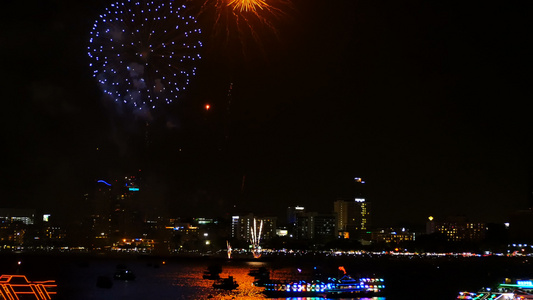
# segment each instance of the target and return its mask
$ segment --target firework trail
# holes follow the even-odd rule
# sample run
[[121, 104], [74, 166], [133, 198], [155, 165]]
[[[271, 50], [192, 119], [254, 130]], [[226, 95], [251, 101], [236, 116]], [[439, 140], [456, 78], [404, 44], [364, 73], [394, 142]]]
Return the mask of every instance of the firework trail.
[[259, 230], [257, 227], [257, 221], [254, 217], [253, 226], [251, 229], [251, 235], [252, 253], [254, 257], [255, 258], [259, 258], [261, 255], [261, 249], [260, 245], [262, 232], [263, 222], [263, 220], [260, 220]]
[[228, 259], [231, 259], [232, 251], [231, 245], [230, 245], [229, 241], [225, 241], [227, 242], [227, 255]]

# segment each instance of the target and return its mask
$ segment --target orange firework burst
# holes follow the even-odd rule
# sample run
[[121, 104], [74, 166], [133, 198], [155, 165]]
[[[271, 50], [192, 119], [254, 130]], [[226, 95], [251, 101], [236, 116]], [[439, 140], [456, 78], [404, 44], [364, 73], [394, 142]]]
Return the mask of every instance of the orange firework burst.
[[230, 0], [228, 4], [228, 5], [233, 7], [233, 8], [242, 12], [243, 11], [257, 11], [257, 9], [267, 9], [271, 7], [265, 2], [267, 1], [259, 0]]
[[273, 38], [278, 39], [278, 27], [286, 15], [288, 10], [292, 9], [292, 5], [291, 0], [204, 0], [199, 15], [206, 21], [212, 23], [212, 36], [216, 43], [232, 44], [232, 50], [236, 46], [241, 48], [244, 54], [248, 52], [247, 48], [254, 47], [254, 43], [249, 42], [254, 41], [259, 50], [264, 51], [263, 45], [265, 40]]

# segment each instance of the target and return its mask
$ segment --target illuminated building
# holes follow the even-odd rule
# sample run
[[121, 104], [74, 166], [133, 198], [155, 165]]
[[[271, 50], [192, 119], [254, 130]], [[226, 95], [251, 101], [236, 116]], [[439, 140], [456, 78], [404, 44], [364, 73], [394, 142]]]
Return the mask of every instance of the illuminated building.
[[[141, 193], [140, 182], [140, 169], [139, 172], [133, 175], [111, 180], [103, 178], [96, 179], [93, 192], [86, 194], [85, 197], [89, 206], [85, 216], [82, 219], [82, 227], [78, 229], [78, 233], [74, 238], [76, 244], [82, 244], [88, 247], [97, 249], [107, 247], [125, 238], [130, 239], [145, 238], [144, 234], [148, 227], [156, 226], [150, 222], [146, 223], [141, 214], [140, 200], [139, 195]], [[152, 231], [150, 227], [148, 231]]]
[[370, 219], [370, 203], [363, 198], [350, 199], [350, 200], [341, 199], [334, 201], [334, 211], [337, 215], [337, 229], [341, 235], [346, 232], [350, 235], [358, 236], [362, 231], [366, 231], [369, 227]]
[[309, 212], [301, 214], [297, 217], [296, 226], [296, 238], [301, 239], [306, 239], [318, 241], [322, 242], [326, 242], [335, 239], [337, 235], [337, 220], [335, 214], [321, 214], [314, 212]]
[[114, 243], [111, 249], [112, 251], [123, 252], [132, 252], [147, 253], [151, 253], [155, 246], [155, 241], [152, 239], [147, 239], [138, 238], [134, 239], [123, 239], [118, 241]]
[[88, 198], [91, 204], [90, 209], [90, 214], [84, 217], [83, 224], [83, 229], [90, 243], [96, 247], [103, 247], [107, 245], [110, 232], [111, 210], [112, 203], [115, 197], [115, 193], [113, 189], [113, 185], [106, 181], [101, 179], [98, 179], [95, 184], [93, 196]]
[[36, 219], [35, 218], [36, 213], [35, 210], [29, 209], [8, 209], [4, 208], [0, 210], [0, 245], [7, 247], [24, 245], [25, 241], [29, 235], [33, 236], [30, 232], [35, 228], [34, 224]]
[[263, 222], [262, 233], [262, 239], [273, 239], [276, 235], [276, 229], [277, 217], [255, 217], [252, 213], [244, 216], [232, 216], [231, 233], [231, 237], [237, 239], [243, 240], [250, 241], [252, 238], [251, 234], [254, 222], [254, 218], [258, 222]]
[[9, 220], [12, 222], [16, 222], [18, 221], [23, 223], [27, 225], [33, 225], [35, 221], [36, 211], [32, 209], [17, 209], [3, 208], [1, 209], [0, 210], [0, 218], [5, 220]]
[[289, 236], [288, 231], [286, 228], [277, 228], [276, 231], [276, 235], [279, 237], [285, 237]]
[[238, 216], [232, 216], [231, 227], [231, 235], [230, 233], [231, 238], [237, 238], [240, 234], [240, 217]]
[[435, 221], [435, 230], [440, 233], [446, 236], [446, 240], [454, 242], [463, 241], [480, 241], [484, 239], [485, 235], [486, 227], [484, 223], [474, 222], [469, 222], [466, 217], [460, 216], [456, 217], [449, 217], [442, 221]]
[[349, 238], [361, 238], [362, 234], [368, 230], [370, 223], [370, 203], [366, 197], [366, 183], [361, 177], [355, 177], [352, 182], [350, 192], [350, 194], [345, 197], [337, 199], [334, 203], [334, 211], [337, 215], [337, 228], [340, 237]]
[[59, 226], [47, 226], [45, 230], [46, 238], [47, 238], [51, 241], [60, 241], [64, 240], [67, 234], [65, 229]]
[[195, 242], [200, 240], [201, 234], [199, 227], [193, 225], [189, 223], [176, 220], [176, 222], [171, 225], [166, 227], [166, 229], [171, 231], [172, 233], [169, 239], [170, 246], [172, 249], [176, 249], [184, 247], [189, 247], [188, 245], [194, 244]]
[[[228, 228], [226, 223], [223, 227], [219, 224], [219, 220], [210, 218], [198, 217], [194, 218], [187, 218], [187, 221], [179, 218], [171, 219], [165, 228], [166, 232], [165, 236], [170, 249], [192, 250], [212, 250], [220, 246], [219, 241], [222, 239], [227, 240], [228, 236]], [[223, 246], [227, 247], [226, 242]]]
[[27, 230], [27, 226], [20, 222], [2, 221], [0, 225], [0, 245], [5, 246], [3, 247], [9, 246], [7, 247], [14, 246], [22, 246], [24, 242], [25, 237]]
[[287, 234], [291, 237], [296, 237], [298, 236], [297, 227], [297, 218], [305, 214], [305, 208], [301, 206], [296, 206], [294, 207], [288, 207], [287, 210], [287, 216], [286, 222], [287, 220]]
[[395, 244], [399, 244], [403, 242], [414, 241], [415, 239], [415, 233], [410, 232], [407, 228], [396, 229], [390, 228], [386, 228], [384, 229], [380, 229], [376, 230], [371, 233], [371, 238], [372, 242], [380, 243], [381, 242]]
[[207, 225], [216, 224], [219, 222], [217, 220], [210, 218], [198, 217], [200, 218], [194, 218], [195, 224], [196, 222], [199, 226], [203, 225]]
[[115, 198], [112, 206], [110, 218], [111, 236], [113, 240], [119, 240], [125, 238], [138, 238], [142, 236], [144, 224], [143, 216], [141, 212], [141, 207], [140, 194], [141, 190], [140, 185], [140, 174], [135, 175], [126, 176], [121, 180], [116, 180], [116, 187], [114, 190], [114, 194]]
[[305, 212], [305, 208], [301, 206], [296, 206], [294, 207], [288, 207], [287, 210], [287, 223], [291, 225], [293, 225], [296, 223], [297, 219], [298, 216], [304, 214]]

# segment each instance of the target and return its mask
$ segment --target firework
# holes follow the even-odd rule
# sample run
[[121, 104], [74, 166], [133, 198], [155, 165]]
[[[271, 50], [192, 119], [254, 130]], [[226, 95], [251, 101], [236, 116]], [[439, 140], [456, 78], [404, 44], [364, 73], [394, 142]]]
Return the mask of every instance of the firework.
[[229, 241], [225, 241], [227, 242], [227, 255], [228, 259], [231, 259], [232, 251], [231, 245], [230, 245]]
[[260, 245], [262, 232], [263, 222], [263, 220], [260, 220], [260, 224], [258, 229], [257, 226], [257, 222], [255, 218], [254, 219], [252, 228], [250, 228], [251, 232], [251, 237], [252, 253], [254, 257], [255, 258], [259, 258], [261, 255], [261, 249]]
[[191, 79], [196, 73], [195, 62], [201, 58], [199, 51], [202, 46], [200, 39], [201, 31], [198, 27], [195, 17], [187, 14], [185, 5], [179, 5], [172, 0], [159, 1], [127, 0], [129, 1], [112, 3], [96, 21], [92, 29], [88, 52], [93, 70], [93, 75], [98, 81], [103, 91], [117, 102], [128, 104], [138, 109], [149, 108], [154, 108], [161, 103], [170, 103], [178, 99], [189, 84]]
[[273, 8], [264, 1], [260, 0], [232, 0], [228, 2], [228, 6], [232, 6], [235, 10], [244, 11], [256, 11], [259, 9], [263, 10], [264, 9], [271, 9]]
[[278, 33], [276, 24], [286, 15], [286, 11], [291, 9], [292, 5], [289, 0], [205, 0], [204, 1], [199, 15], [204, 15], [214, 16], [213, 25], [213, 36], [217, 39], [222, 39], [226, 42], [233, 41], [237, 41], [243, 49], [246, 46], [244, 40], [252, 40], [261, 46], [266, 33], [270, 33], [277, 37]]

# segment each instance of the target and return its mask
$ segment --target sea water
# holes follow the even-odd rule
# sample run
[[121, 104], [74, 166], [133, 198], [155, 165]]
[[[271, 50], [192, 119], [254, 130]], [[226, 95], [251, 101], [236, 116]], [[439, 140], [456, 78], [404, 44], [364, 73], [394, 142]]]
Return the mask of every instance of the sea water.
[[[58, 293], [51, 298], [59, 300], [156, 299], [172, 300], [221, 299], [265, 299], [263, 288], [252, 285], [255, 278], [249, 275], [250, 270], [265, 267], [270, 271], [270, 278], [280, 280], [310, 280], [316, 272], [337, 277], [341, 276], [340, 266], [353, 276], [380, 277], [385, 279], [386, 295], [371, 300], [420, 299], [455, 299], [459, 292], [467, 290], [475, 291], [483, 287], [494, 285], [506, 277], [518, 276], [524, 278], [533, 278], [533, 268], [527, 259], [494, 258], [446, 259], [411, 259], [375, 258], [371, 259], [349, 258], [330, 258], [318, 257], [296, 258], [291, 257], [255, 259], [199, 258], [138, 256], [50, 255], [18, 254], [0, 254], [0, 274], [25, 274], [29, 280], [56, 280]], [[221, 277], [233, 276], [239, 285], [237, 289], [228, 291], [213, 288], [214, 281], [201, 278], [205, 271], [213, 264], [222, 268]], [[118, 267], [126, 267], [137, 276], [134, 280], [126, 281], [112, 279]], [[113, 284], [110, 288], [97, 287], [97, 279], [102, 276], [109, 278]], [[323, 298], [285, 298], [290, 299], [325, 299]]]

